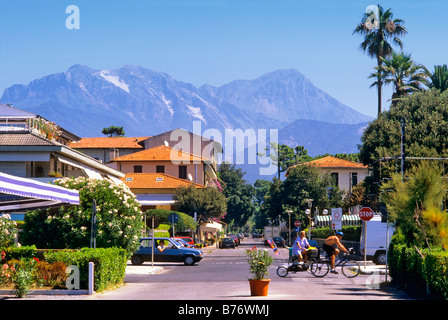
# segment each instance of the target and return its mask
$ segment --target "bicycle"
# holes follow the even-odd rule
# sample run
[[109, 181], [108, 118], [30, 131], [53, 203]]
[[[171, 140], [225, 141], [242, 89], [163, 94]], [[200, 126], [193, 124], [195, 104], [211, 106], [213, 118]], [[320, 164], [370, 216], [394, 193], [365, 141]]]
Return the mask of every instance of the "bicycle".
[[[358, 260], [358, 257], [354, 255], [354, 250], [350, 247], [348, 255], [344, 255], [339, 259], [335, 260], [335, 269], [340, 266], [342, 272], [345, 277], [349, 278], [353, 278], [359, 275], [361, 271], [361, 266], [354, 260]], [[316, 277], [322, 278], [326, 276], [330, 270], [331, 266], [330, 260], [327, 258], [316, 260], [311, 263], [310, 268], [311, 273]]]

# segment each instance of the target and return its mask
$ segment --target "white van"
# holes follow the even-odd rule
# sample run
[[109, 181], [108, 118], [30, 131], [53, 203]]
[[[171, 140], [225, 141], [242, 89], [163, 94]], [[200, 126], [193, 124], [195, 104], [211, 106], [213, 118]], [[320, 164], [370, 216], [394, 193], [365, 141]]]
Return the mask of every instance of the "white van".
[[375, 215], [371, 220], [363, 224], [361, 235], [360, 244], [361, 255], [364, 256], [364, 226], [367, 225], [367, 250], [366, 255], [368, 259], [372, 259], [374, 263], [379, 264], [386, 264], [386, 248], [390, 243], [391, 237], [395, 229], [391, 223], [386, 223], [381, 221], [381, 215]]

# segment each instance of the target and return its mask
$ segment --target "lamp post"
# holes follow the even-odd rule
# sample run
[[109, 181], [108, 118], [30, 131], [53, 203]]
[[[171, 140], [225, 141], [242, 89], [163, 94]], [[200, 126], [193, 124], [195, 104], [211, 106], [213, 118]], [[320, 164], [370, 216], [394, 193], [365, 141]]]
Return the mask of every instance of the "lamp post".
[[[331, 215], [331, 198], [333, 190], [333, 188], [332, 187], [328, 187], [327, 189], [326, 187], [326, 191], [329, 203], [329, 208], [327, 213], [329, 212]], [[330, 229], [330, 235], [331, 233], [331, 227]]]
[[309, 208], [305, 210], [306, 215], [308, 216], [309, 222], [309, 227], [308, 225], [309, 233], [309, 237], [307, 238], [311, 239], [311, 222], [312, 216], [311, 218], [312, 209], [311, 211], [313, 199], [307, 199], [308, 207]]
[[288, 236], [289, 240], [288, 245], [291, 246], [291, 215], [292, 211], [291, 210], [287, 210], [289, 223], [288, 232]]

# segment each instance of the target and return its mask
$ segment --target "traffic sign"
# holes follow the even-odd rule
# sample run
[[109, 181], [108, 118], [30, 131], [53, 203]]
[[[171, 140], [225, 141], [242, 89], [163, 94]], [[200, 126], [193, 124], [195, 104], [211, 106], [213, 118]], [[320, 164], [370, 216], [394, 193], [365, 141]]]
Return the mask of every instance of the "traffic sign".
[[371, 220], [374, 214], [374, 211], [369, 207], [363, 207], [359, 212], [359, 216], [361, 220], [366, 221], [367, 221]]
[[299, 227], [301, 224], [301, 222], [297, 220], [297, 221], [294, 222], [294, 226]]

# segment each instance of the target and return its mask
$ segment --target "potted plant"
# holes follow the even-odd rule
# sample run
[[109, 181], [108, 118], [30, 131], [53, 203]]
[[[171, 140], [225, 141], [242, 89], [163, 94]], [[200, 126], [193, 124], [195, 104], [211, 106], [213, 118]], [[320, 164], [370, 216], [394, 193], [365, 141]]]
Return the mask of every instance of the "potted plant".
[[253, 278], [249, 279], [251, 294], [253, 296], [267, 296], [270, 279], [265, 279], [268, 274], [268, 267], [272, 264], [273, 260], [268, 251], [264, 249], [258, 249], [255, 247], [251, 249], [245, 251], [249, 259], [250, 272], [254, 274]]

